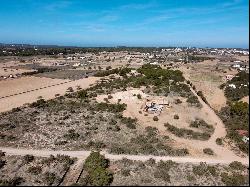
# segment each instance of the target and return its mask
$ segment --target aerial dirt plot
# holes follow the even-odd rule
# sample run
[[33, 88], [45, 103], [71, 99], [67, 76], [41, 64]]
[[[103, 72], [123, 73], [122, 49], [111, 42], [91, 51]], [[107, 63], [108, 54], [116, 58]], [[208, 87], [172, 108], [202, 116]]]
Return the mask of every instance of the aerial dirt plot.
[[19, 79], [3, 81], [0, 82], [0, 97], [2, 97], [0, 100], [0, 112], [11, 110], [13, 108], [19, 107], [27, 103], [31, 103], [37, 100], [38, 97], [41, 96], [45, 99], [50, 99], [54, 98], [56, 94], [64, 95], [67, 89], [67, 88], [71, 87], [75, 90], [78, 85], [82, 88], [87, 88], [90, 84], [94, 84], [98, 78], [94, 77], [85, 78], [75, 81], [55, 79], [46, 78], [30, 77], [25, 77]]
[[0, 82], [0, 98], [2, 97], [11, 95], [24, 92], [42, 88], [46, 87], [50, 85], [53, 85], [65, 82], [65, 80], [55, 79], [46, 78], [42, 78], [31, 76], [27, 76], [29, 77], [23, 77], [16, 79], [1, 81]]
[[[208, 157], [222, 158], [232, 160], [234, 159], [238, 160], [243, 159], [238, 156], [226, 146], [220, 146], [216, 144], [216, 139], [221, 138], [226, 136], [226, 131], [225, 127], [223, 123], [209, 106], [208, 106], [199, 98], [200, 104], [201, 102], [203, 108], [191, 107], [186, 103], [186, 99], [181, 97], [169, 96], [166, 97], [152, 96], [145, 94], [140, 90], [133, 89], [128, 91], [111, 94], [112, 98], [108, 100], [112, 103], [117, 103], [118, 99], [121, 99], [121, 103], [127, 104], [127, 109], [123, 113], [124, 116], [138, 119], [138, 124], [144, 127], [150, 126], [158, 129], [161, 135], [166, 135], [175, 141], [170, 145], [176, 148], [188, 148], [190, 154], [195, 157]], [[214, 130], [209, 138], [203, 140], [201, 139], [195, 139], [187, 137], [188, 138], [179, 137], [171, 133], [167, 128], [165, 124], [168, 123], [178, 128], [182, 128], [192, 130], [196, 132], [202, 132], [201, 129], [190, 128], [190, 123], [196, 119], [200, 119], [203, 120], [213, 128]], [[147, 99], [153, 101], [164, 103], [169, 103], [169, 106], [164, 107], [161, 113], [153, 113], [153, 114], [143, 111], [145, 104]], [[204, 154], [203, 149], [210, 148], [214, 151], [214, 155], [208, 155]], [[97, 96], [97, 102], [104, 102], [105, 98], [108, 98], [108, 95], [101, 95]], [[182, 102], [177, 105], [174, 101], [179, 98]], [[141, 94], [141, 99], [137, 99], [137, 94]], [[155, 115], [158, 117], [158, 120], [153, 120]], [[174, 119], [176, 114], [178, 114], [178, 119]], [[225, 154], [228, 156], [225, 158]]]

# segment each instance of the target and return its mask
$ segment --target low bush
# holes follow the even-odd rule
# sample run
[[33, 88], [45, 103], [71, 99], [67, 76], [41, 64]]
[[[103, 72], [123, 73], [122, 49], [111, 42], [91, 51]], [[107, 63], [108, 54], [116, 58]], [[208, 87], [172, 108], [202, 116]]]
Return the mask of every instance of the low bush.
[[221, 138], [217, 138], [216, 140], [216, 144], [219, 145], [223, 145], [223, 142]]
[[231, 169], [236, 170], [243, 170], [247, 167], [245, 166], [240, 162], [236, 161], [235, 161], [234, 161], [230, 163], [229, 166]]
[[193, 96], [188, 97], [186, 101], [187, 102], [191, 104], [192, 106], [201, 107], [201, 105], [197, 97], [193, 95]]
[[154, 121], [158, 121], [159, 120], [157, 116], [154, 116], [153, 119]]
[[23, 164], [27, 164], [31, 162], [35, 159], [33, 155], [25, 155], [23, 158]]
[[55, 173], [50, 172], [46, 172], [46, 174], [45, 172], [43, 178], [45, 182], [49, 185], [52, 185], [55, 181], [57, 179], [57, 175], [56, 177]]
[[137, 94], [137, 98], [139, 99], [143, 99], [142, 98], [141, 94]]
[[0, 160], [0, 169], [4, 167], [6, 163], [7, 162], [1, 159]]
[[176, 113], [174, 116], [174, 119], [179, 119], [179, 117]]
[[76, 133], [74, 129], [70, 129], [70, 131], [69, 129], [67, 134], [64, 134], [64, 138], [66, 138], [68, 140], [72, 140], [76, 141], [80, 136], [80, 134]]
[[37, 175], [41, 173], [42, 171], [42, 170], [41, 166], [32, 166], [30, 167], [29, 167], [27, 171], [32, 174]]
[[174, 126], [169, 124], [170, 123], [165, 123], [164, 126], [167, 127], [168, 131], [169, 131], [175, 135], [179, 137], [181, 137], [191, 139], [204, 140], [202, 141], [207, 140], [212, 136], [210, 134], [205, 132], [203, 133], [199, 132], [195, 132], [195, 131], [183, 128], [178, 128]]
[[222, 174], [221, 172], [221, 176], [220, 174], [222, 182], [228, 186], [235, 186], [246, 185], [246, 179], [248, 178], [238, 173], [232, 172], [234, 173], [230, 175], [230, 174], [223, 172]]
[[203, 153], [207, 154], [208, 155], [214, 155], [214, 154], [213, 150], [209, 148], [205, 148], [204, 150], [203, 148]]
[[195, 164], [193, 167], [193, 173], [196, 175], [201, 176], [205, 175], [207, 171], [206, 166], [206, 164], [201, 162], [200, 164], [196, 166]]

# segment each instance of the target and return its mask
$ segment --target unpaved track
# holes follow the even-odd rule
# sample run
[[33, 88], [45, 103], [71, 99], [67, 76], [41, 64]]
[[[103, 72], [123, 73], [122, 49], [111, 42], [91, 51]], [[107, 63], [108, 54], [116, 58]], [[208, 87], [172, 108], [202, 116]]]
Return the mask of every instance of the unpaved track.
[[[192, 163], [196, 163], [205, 162], [209, 164], [228, 164], [235, 160], [233, 158], [232, 160], [228, 159], [218, 159], [210, 157], [197, 158], [191, 157], [183, 157], [163, 156], [143, 155], [118, 155], [110, 154], [104, 151], [101, 151], [101, 154], [104, 154], [106, 158], [110, 159], [111, 160], [120, 160], [124, 158], [131, 159], [129, 160], [144, 161], [148, 160], [151, 158], [155, 159], [157, 161], [163, 160], [164, 161], [171, 160], [180, 163], [188, 163], [186, 162]], [[83, 160], [87, 158], [91, 152], [92, 151], [66, 151], [58, 150], [60, 151], [44, 150], [37, 150], [13, 148], [0, 147], [0, 149], [8, 155], [19, 155], [23, 156], [29, 154], [36, 156], [44, 157], [48, 157], [52, 155], [56, 156], [57, 154], [66, 155], [67, 155], [71, 157], [75, 157], [79, 159], [79, 160]], [[246, 165], [249, 165], [249, 160], [247, 159], [239, 158], [241, 159], [237, 159], [237, 161], [239, 161]]]
[[211, 148], [214, 151], [218, 158], [226, 160], [239, 160], [237, 161], [244, 159], [248, 160], [248, 157], [244, 158], [240, 158], [242, 157], [236, 155], [231, 149], [230, 151], [230, 147], [226, 146], [221, 146], [216, 144], [216, 139], [218, 138], [222, 138], [226, 136], [226, 129], [224, 124], [220, 118], [217, 115], [212, 108], [208, 105], [198, 96], [194, 90], [190, 87], [191, 90], [195, 96], [197, 96], [199, 101], [202, 105], [203, 106], [201, 110], [206, 113], [207, 113], [210, 118], [216, 125], [214, 126], [215, 128], [214, 132], [210, 138], [210, 139], [204, 142], [204, 141], [197, 142], [199, 141], [195, 141], [195, 144], [194, 141], [186, 140], [187, 143], [193, 144], [193, 146], [198, 147], [201, 145], [204, 147], [205, 145], [207, 148]]

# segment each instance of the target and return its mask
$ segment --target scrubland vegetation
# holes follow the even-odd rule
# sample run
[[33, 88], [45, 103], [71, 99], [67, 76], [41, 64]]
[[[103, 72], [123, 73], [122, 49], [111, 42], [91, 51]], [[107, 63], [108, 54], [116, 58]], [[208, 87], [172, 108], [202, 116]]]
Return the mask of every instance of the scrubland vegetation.
[[75, 159], [73, 159], [68, 156], [63, 155], [51, 156], [47, 158], [35, 157], [31, 155], [21, 156], [7, 156], [1, 151], [0, 163], [4, 162], [0, 168], [0, 186], [12, 186], [23, 185], [21, 186], [29, 185], [27, 186], [34, 185], [38, 185], [36, 186], [45, 185], [54, 186], [59, 185], [62, 181], [65, 174], [68, 170], [70, 166], [74, 163]]
[[221, 109], [221, 111], [219, 113], [220, 118], [221, 118], [226, 126], [227, 130], [227, 137], [233, 140], [242, 152], [248, 153], [249, 149], [249, 145], [246, 143], [242, 141], [242, 136], [236, 131], [239, 130], [243, 130], [248, 131], [249, 129], [249, 106], [248, 104], [241, 101], [237, 102], [230, 102], [229, 105]]

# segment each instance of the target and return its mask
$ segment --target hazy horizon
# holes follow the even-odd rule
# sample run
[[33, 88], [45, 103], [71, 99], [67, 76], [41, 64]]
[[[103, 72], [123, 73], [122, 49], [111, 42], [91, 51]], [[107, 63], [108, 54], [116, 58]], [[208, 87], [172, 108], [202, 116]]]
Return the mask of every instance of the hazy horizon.
[[0, 43], [25, 43], [35, 45], [54, 45], [67, 46], [90, 47], [107, 47], [124, 46], [133, 47], [159, 47], [164, 46], [189, 47], [234, 48], [249, 48], [249, 1], [245, 0], [221, 0], [223, 1], [209, 0], [198, 1], [192, 0], [169, 1], [157, 0], [144, 0], [116, 1], [112, 0], [106, 1], [54, 0], [53, 1], [43, 0], [34, 1], [30, 0], [14, 0], [10, 1], [1, 1], [0, 12], [1, 20]]

